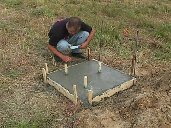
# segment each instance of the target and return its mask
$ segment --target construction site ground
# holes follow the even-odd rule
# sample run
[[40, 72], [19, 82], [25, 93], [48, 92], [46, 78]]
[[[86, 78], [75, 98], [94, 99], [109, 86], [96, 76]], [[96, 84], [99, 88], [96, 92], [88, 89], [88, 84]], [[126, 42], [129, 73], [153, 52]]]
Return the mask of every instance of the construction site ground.
[[[145, 128], [143, 127], [150, 128], [154, 127], [157, 128], [170, 128], [171, 126], [171, 80], [171, 73], [170, 75], [171, 68], [169, 64], [165, 63], [152, 62], [141, 65], [137, 64], [137, 68], [136, 72], [137, 76], [137, 81], [136, 85], [124, 91], [118, 93], [109, 98], [107, 98], [92, 107], [76, 106], [68, 99], [58, 92], [52, 86], [44, 84], [42, 78], [41, 70], [40, 70], [43, 65], [43, 60], [36, 63], [37, 68], [30, 66], [33, 64], [29, 64], [29, 60], [25, 60], [25, 65], [19, 68], [28, 72], [27, 75], [18, 78], [14, 80], [2, 77], [1, 84], [2, 84], [0, 92], [1, 103], [0, 112], [0, 123], [1, 127], [5, 127], [16, 126], [25, 124], [34, 126], [54, 128], [61, 127], [98, 128], [96, 127], [105, 128]], [[121, 60], [118, 58], [111, 59], [111, 57], [106, 57], [102, 59], [105, 63], [111, 66], [129, 72], [130, 60]], [[53, 70], [53, 69], [57, 68], [51, 64], [49, 58], [49, 69]], [[57, 62], [57, 66], [63, 67], [63, 64]], [[92, 58], [94, 56], [96, 58], [96, 54], [92, 54]], [[4, 83], [9, 84], [6, 87]], [[146, 57], [142, 59], [145, 60]]]

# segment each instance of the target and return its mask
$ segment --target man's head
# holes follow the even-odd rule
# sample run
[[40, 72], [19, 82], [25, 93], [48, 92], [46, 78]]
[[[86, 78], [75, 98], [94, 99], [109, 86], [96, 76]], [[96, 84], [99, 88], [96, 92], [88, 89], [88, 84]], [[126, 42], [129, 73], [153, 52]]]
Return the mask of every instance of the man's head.
[[71, 35], [73, 35], [79, 32], [81, 27], [81, 19], [77, 17], [70, 17], [68, 23], [67, 21], [66, 27], [68, 31]]

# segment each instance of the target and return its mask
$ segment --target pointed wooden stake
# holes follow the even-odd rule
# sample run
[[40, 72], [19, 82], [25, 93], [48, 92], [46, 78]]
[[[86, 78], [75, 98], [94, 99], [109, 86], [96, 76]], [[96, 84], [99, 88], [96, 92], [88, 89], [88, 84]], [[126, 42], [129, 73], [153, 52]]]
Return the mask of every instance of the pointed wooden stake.
[[46, 62], [45, 65], [46, 74], [48, 74], [48, 67]]
[[92, 105], [93, 92], [92, 90], [88, 90], [88, 100], [91, 105]]
[[84, 87], [87, 88], [88, 82], [87, 76], [84, 76]]
[[100, 62], [98, 62], [99, 66], [98, 72], [100, 73], [102, 68], [101, 66], [102, 62], [98, 61]]
[[67, 64], [64, 65], [65, 69], [65, 73], [67, 76], [68, 72], [68, 68]]
[[77, 92], [76, 85], [73, 85], [73, 89], [75, 102], [76, 105], [78, 101], [77, 100], [78, 97]]
[[52, 63], [55, 67], [55, 62], [54, 55], [52, 59]]
[[87, 48], [87, 59], [90, 60], [90, 48]]
[[44, 82], [45, 83], [47, 83], [47, 76], [46, 71], [43, 67], [42, 69], [43, 76]]

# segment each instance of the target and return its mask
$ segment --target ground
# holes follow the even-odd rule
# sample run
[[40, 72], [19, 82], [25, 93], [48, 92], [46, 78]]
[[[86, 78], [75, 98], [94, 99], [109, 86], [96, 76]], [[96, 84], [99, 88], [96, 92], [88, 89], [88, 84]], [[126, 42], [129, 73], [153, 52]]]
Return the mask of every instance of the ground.
[[[21, 125], [24, 123], [28, 125], [30, 124], [34, 126], [45, 127], [50, 127], [54, 128], [59, 127], [65, 127], [96, 128], [98, 127], [103, 128], [132, 128], [130, 127], [138, 128], [142, 128], [146, 127], [151, 128], [153, 127], [158, 128], [158, 127], [163, 128], [171, 127], [171, 115], [170, 111], [171, 107], [170, 98], [171, 92], [170, 87], [171, 81], [170, 68], [169, 64], [163, 63], [155, 64], [147, 64], [143, 66], [139, 67], [137, 74], [137, 83], [132, 87], [122, 92], [120, 92], [109, 98], [105, 99], [99, 103], [91, 107], [75, 106], [66, 98], [49, 85], [44, 84], [42, 81], [42, 75], [37, 73], [36, 75], [32, 74], [27, 77], [23, 77], [19, 80], [17, 80], [6, 88], [1, 89], [1, 107], [0, 111], [1, 121], [1, 126], [7, 127], [14, 126], [14, 124]], [[120, 60], [115, 60], [115, 62], [112, 62], [112, 66], [119, 69], [123, 69], [126, 65], [127, 62]], [[104, 60], [109, 63], [111, 62], [111, 59], [107, 60], [108, 59]], [[49, 63], [50, 67], [54, 66]], [[6, 78], [4, 81], [8, 81]]]
[[[20, 0], [0, 0], [0, 29], [0, 93], [0, 127], [3, 128], [91, 128], [171, 128], [171, 84], [170, 45], [170, 30], [170, 25], [169, 23], [171, 11], [169, 1], [159, 4], [152, 0], [132, 2], [126, 1], [116, 1], [117, 3], [109, 1], [98, 1], [98, 3], [90, 1], [84, 4], [80, 4], [79, 1], [71, 0], [58, 1], [56, 4], [54, 0], [46, 3], [44, 0], [27, 0], [24, 2]], [[120, 70], [129, 73], [131, 65], [131, 52], [130, 47], [134, 41], [132, 41], [137, 29], [140, 31], [140, 46], [137, 56], [136, 75], [137, 81], [135, 85], [128, 89], [118, 93], [92, 106], [85, 106], [79, 105], [75, 106], [68, 99], [58, 92], [51, 85], [46, 85], [43, 81], [41, 69], [44, 67], [44, 62], [48, 63], [49, 69], [51, 71], [57, 70], [63, 67], [63, 63], [57, 63], [56, 67], [52, 63], [52, 56], [47, 48], [47, 34], [51, 24], [53, 23], [56, 15], [73, 15], [73, 13], [77, 13], [77, 9], [85, 15], [79, 14], [92, 24], [97, 28], [96, 38], [92, 41], [91, 50], [91, 58], [98, 59], [98, 48], [97, 43], [106, 41], [101, 50], [101, 58], [102, 62], [112, 67]], [[122, 35], [122, 30], [128, 27], [129, 33], [129, 37]], [[61, 8], [56, 12], [52, 11], [48, 8], [56, 8]], [[87, 8], [92, 6], [95, 8], [85, 10], [84, 6]], [[133, 8], [134, 5], [140, 4], [139, 8]], [[103, 18], [104, 24], [98, 24]], [[70, 7], [74, 7], [73, 12], [70, 12]], [[153, 32], [156, 32], [161, 38], [157, 37]], [[98, 13], [99, 17], [94, 19]], [[125, 8], [130, 10], [123, 11]], [[135, 12], [137, 13], [138, 17], [136, 17]], [[155, 21], [154, 25], [151, 21]], [[128, 19], [123, 19], [127, 16]]]

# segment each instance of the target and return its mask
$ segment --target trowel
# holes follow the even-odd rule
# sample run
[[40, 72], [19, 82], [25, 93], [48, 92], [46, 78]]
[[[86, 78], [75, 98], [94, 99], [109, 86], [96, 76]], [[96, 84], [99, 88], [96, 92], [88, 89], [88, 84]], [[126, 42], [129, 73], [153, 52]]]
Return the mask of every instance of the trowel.
[[70, 46], [70, 49], [73, 49], [71, 50], [79, 48], [81, 46], [79, 45], [77, 46]]

